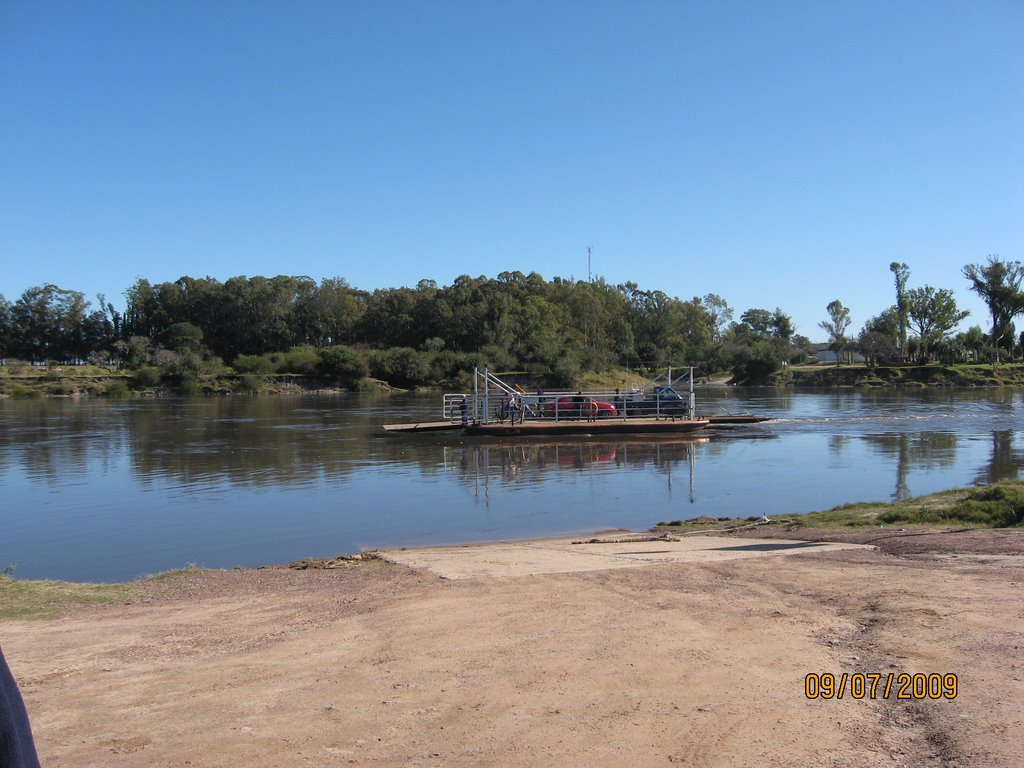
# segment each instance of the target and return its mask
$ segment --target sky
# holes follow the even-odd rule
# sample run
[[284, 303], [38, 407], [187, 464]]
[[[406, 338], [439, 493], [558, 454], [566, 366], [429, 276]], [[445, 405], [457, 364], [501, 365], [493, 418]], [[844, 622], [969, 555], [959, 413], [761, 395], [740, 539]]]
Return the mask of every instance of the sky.
[[338, 276], [365, 290], [513, 271], [580, 279], [593, 275], [686, 299], [715, 292], [735, 310], [780, 308], [794, 319], [797, 332], [819, 341], [827, 304], [837, 298], [851, 310], [852, 331], [895, 302], [890, 262], [910, 265], [909, 287], [949, 288], [972, 315], [963, 325], [986, 324], [985, 306], [969, 289], [960, 269], [993, 255], [1024, 261], [1024, 4], [1018, 0], [674, 0], [501, 2], [449, 0], [0, 0], [0, 293], [12, 302], [28, 287], [50, 283], [124, 304], [123, 292], [141, 276], [155, 283], [190, 276], [278, 275]]

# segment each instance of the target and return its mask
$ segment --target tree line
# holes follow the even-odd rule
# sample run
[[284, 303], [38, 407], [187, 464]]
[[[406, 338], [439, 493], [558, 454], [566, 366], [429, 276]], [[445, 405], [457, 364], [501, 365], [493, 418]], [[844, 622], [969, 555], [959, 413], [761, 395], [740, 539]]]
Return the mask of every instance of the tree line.
[[925, 285], [914, 289], [907, 286], [911, 272], [907, 263], [893, 262], [888, 266], [894, 277], [896, 303], [866, 322], [858, 337], [846, 335], [850, 322], [848, 309], [837, 299], [826, 305], [828, 319], [818, 324], [829, 336], [829, 347], [836, 355], [837, 364], [845, 350], [854, 350], [861, 353], [870, 366], [884, 361], [928, 363], [935, 358], [950, 364], [987, 358], [996, 363], [1003, 359], [1013, 360], [1018, 349], [1024, 347], [1024, 332], [1017, 338], [1014, 318], [1024, 313], [1024, 265], [989, 256], [986, 264], [966, 264], [961, 271], [971, 289], [986, 303], [991, 319], [990, 332], [986, 334], [980, 326], [972, 326], [965, 333], [953, 334], [960, 323], [969, 316], [969, 311], [959, 310], [952, 290]]
[[[400, 385], [459, 383], [477, 365], [528, 371], [570, 385], [582, 371], [691, 365], [706, 373], [729, 370], [742, 380], [759, 380], [789, 362], [803, 362], [813, 348], [782, 309], [749, 308], [736, 316], [726, 300], [715, 294], [684, 300], [636, 285], [552, 278], [512, 271], [492, 277], [462, 275], [445, 287], [424, 279], [415, 286], [362, 291], [341, 278], [276, 277], [182, 278], [156, 285], [141, 277], [126, 292], [123, 314], [100, 294], [94, 306], [81, 292], [48, 285], [29, 288], [13, 303], [0, 296], [0, 357], [30, 362], [88, 363], [149, 370], [149, 377], [185, 377], [230, 366], [236, 371], [254, 373], [295, 372], [356, 380], [370, 375]], [[872, 363], [891, 360], [926, 362], [937, 357], [951, 362], [976, 358], [986, 347], [1003, 357], [1014, 355], [1014, 318], [1024, 311], [1021, 264], [990, 257], [988, 264], [964, 266], [964, 275], [992, 311], [992, 331], [986, 334], [979, 326], [957, 336], [952, 333], [963, 318], [950, 289], [907, 288], [908, 266], [893, 263], [897, 303], [867, 322], [857, 337], [849, 335], [849, 310], [837, 299], [826, 306], [828, 318], [821, 323], [837, 356], [857, 349]]]

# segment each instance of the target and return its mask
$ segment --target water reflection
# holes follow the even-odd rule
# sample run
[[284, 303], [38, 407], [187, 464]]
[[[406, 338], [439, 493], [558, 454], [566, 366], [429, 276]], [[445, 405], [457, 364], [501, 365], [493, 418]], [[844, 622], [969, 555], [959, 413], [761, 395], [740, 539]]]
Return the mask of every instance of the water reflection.
[[960, 439], [956, 434], [945, 432], [919, 432], [894, 434], [866, 435], [859, 438], [873, 450], [894, 460], [895, 468], [895, 488], [892, 495], [892, 500], [903, 500], [911, 495], [908, 483], [909, 472], [914, 469], [936, 470], [953, 468], [957, 459], [957, 449]]
[[1007, 430], [991, 432], [991, 450], [990, 459], [982, 470], [975, 478], [975, 483], [983, 484], [1016, 479], [1020, 477], [1024, 468], [1024, 450], [1017, 447], [1016, 438], [1021, 434]]
[[[693, 458], [693, 440], [490, 444], [446, 440], [377, 438], [378, 426], [384, 419], [419, 418], [434, 407], [433, 398], [368, 398], [339, 396], [315, 398], [224, 398], [204, 400], [102, 402], [34, 401], [5, 403], [0, 410], [0, 469], [17, 468], [31, 480], [55, 482], [107, 472], [122, 457], [140, 482], [169, 481], [181, 487], [223, 482], [236, 487], [301, 486], [320, 482], [343, 483], [354, 472], [382, 462], [415, 466], [425, 474], [447, 473], [453, 465], [476, 476], [498, 474], [507, 482], [541, 482], [552, 473], [605, 466], [621, 469], [649, 467], [662, 473]], [[894, 498], [903, 499], [911, 492], [906, 479], [915, 469], [933, 470], [953, 467], [963, 446], [985, 439], [990, 457], [974, 474], [978, 483], [1018, 477], [1024, 464], [1016, 426], [1022, 394], [1008, 391], [895, 393], [831, 392], [823, 395], [761, 394], [739, 402], [732, 389], [705, 401], [704, 412], [751, 410], [776, 416], [777, 421], [759, 429], [710, 433], [699, 438], [706, 456], [721, 456], [738, 436], [783, 439], [794, 431], [827, 433], [829, 453], [839, 457], [857, 440], [894, 467]]]
[[287, 397], [104, 401], [0, 401], [0, 487], [7, 503], [0, 507], [0, 566], [18, 561], [18, 574], [31, 577], [120, 579], [193, 561], [212, 566], [250, 565], [399, 544], [440, 543], [593, 531], [603, 527], [648, 527], [657, 521], [707, 515], [743, 516], [808, 511], [851, 501], [898, 499], [955, 486], [1018, 478], [1024, 469], [1024, 393], [1004, 390], [837, 391], [815, 394], [722, 388], [698, 394], [702, 413], [754, 412], [777, 419], [759, 427], [717, 431], [682, 439], [613, 439], [486, 443], [456, 436], [400, 439], [379, 436], [379, 424], [436, 418], [440, 395]]
[[443, 446], [444, 467], [456, 475], [463, 484], [473, 489], [475, 497], [487, 504], [491, 498], [491, 480], [500, 481], [503, 487], [512, 484], [541, 484], [557, 473], [586, 471], [596, 473], [626, 470], [648, 470], [664, 478], [670, 496], [674, 488], [675, 477], [683, 470], [688, 480], [689, 497], [693, 502], [695, 494], [695, 467], [697, 446], [707, 445], [712, 439], [707, 436], [691, 436], [650, 442], [620, 440], [614, 442], [600, 441], [558, 441], [539, 443], [520, 442], [508, 443], [464, 442], [457, 446]]
[[32, 479], [54, 481], [95, 471], [118, 456], [127, 457], [137, 478], [144, 483], [165, 478], [183, 486], [222, 481], [243, 487], [309, 483], [323, 477], [341, 478], [367, 455], [365, 435], [376, 426], [375, 413], [345, 407], [335, 398], [318, 399], [311, 407], [303, 407], [290, 398], [222, 398], [190, 401], [186, 400], [116, 404], [99, 402], [77, 403], [59, 400], [12, 404], [3, 410], [0, 434], [0, 470], [8, 465], [20, 465]]

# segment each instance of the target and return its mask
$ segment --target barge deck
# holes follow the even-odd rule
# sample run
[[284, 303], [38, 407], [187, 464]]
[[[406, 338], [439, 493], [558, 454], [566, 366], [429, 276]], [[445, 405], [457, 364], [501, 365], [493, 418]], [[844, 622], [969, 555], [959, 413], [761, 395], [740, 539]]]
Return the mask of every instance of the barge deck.
[[444, 394], [442, 405], [443, 420], [382, 425], [384, 434], [441, 433], [471, 437], [567, 436], [634, 435], [676, 435], [690, 433], [718, 425], [756, 424], [768, 419], [746, 414], [728, 414], [704, 417], [696, 415], [692, 368], [689, 373], [690, 391], [686, 397], [675, 392], [670, 368], [667, 377], [668, 385], [655, 387], [649, 392], [639, 389], [630, 392], [598, 393], [544, 392], [528, 393], [523, 388], [506, 383], [487, 371], [476, 369], [474, 373], [473, 393]]

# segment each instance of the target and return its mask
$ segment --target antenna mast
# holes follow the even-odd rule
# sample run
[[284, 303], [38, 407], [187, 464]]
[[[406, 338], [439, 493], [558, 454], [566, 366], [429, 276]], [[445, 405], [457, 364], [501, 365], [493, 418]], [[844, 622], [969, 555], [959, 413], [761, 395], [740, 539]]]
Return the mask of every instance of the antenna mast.
[[592, 250], [591, 246], [588, 245], [587, 249], [588, 265], [588, 282], [593, 282], [591, 266], [591, 262]]

